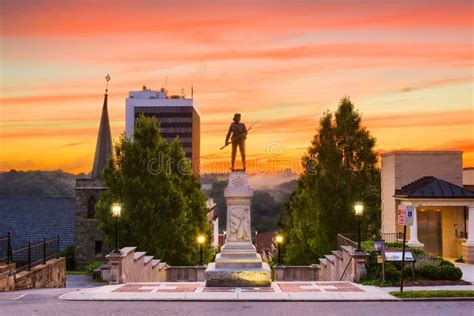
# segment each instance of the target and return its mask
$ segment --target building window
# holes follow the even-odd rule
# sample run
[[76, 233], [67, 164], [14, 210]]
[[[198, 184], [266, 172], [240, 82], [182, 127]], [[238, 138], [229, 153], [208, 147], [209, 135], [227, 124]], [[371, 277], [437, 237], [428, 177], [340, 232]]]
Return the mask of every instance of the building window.
[[102, 255], [102, 241], [95, 241], [95, 253], [96, 257], [98, 255]]
[[95, 218], [95, 214], [96, 200], [94, 197], [90, 197], [88, 201], [87, 208], [87, 218], [89, 219], [93, 219]]

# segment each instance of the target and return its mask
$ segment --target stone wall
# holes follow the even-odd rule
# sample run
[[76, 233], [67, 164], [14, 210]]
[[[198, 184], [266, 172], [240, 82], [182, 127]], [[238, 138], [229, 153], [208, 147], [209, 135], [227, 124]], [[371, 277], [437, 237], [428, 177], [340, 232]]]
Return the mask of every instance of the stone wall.
[[162, 282], [166, 281], [166, 271], [168, 267], [166, 263], [154, 258], [151, 256], [146, 256], [146, 252], [136, 252], [136, 247], [126, 247], [121, 249], [121, 253], [111, 253], [106, 256], [110, 270], [108, 273], [102, 273], [109, 276], [105, 279], [111, 284], [119, 284], [131, 282]]
[[6, 292], [15, 290], [15, 273], [16, 265], [17, 264], [14, 263], [10, 264], [0, 264], [0, 292]]
[[318, 265], [314, 264], [309, 266], [275, 266], [275, 281], [310, 281], [314, 280], [327, 281], [337, 281], [341, 280], [346, 281], [356, 282], [365, 277], [366, 275], [365, 263], [369, 256], [369, 254], [362, 252], [358, 252], [353, 248], [349, 246], [341, 246], [341, 249], [337, 251], [333, 251], [331, 255], [324, 256], [326, 258], [320, 258], [320, 264]]
[[59, 258], [47, 261], [46, 264], [42, 264], [35, 266], [29, 271], [23, 271], [15, 274], [15, 264], [0, 266], [0, 292], [36, 288], [64, 288], [66, 285], [66, 258]]
[[[75, 253], [76, 269], [83, 270], [88, 263], [96, 261], [105, 261], [105, 255], [109, 252], [109, 248], [102, 233], [98, 227], [99, 221], [88, 214], [88, 204], [90, 199], [93, 198], [96, 203], [99, 201], [100, 195], [107, 188], [100, 179], [83, 178], [81, 179], [76, 179], [75, 195], [76, 199], [75, 237]], [[96, 251], [96, 243], [100, 243], [101, 247], [100, 251]]]
[[316, 264], [314, 264], [307, 266], [283, 266], [285, 265], [278, 266], [274, 266], [275, 280], [280, 281], [315, 281], [319, 280], [319, 270], [320, 266]]
[[205, 281], [204, 273], [206, 269], [206, 266], [168, 266], [166, 273], [166, 282], [188, 282]]

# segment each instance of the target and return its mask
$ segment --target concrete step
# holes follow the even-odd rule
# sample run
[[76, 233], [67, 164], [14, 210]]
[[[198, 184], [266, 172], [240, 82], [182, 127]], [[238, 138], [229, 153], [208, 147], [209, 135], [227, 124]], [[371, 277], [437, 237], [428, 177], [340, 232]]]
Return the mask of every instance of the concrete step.
[[154, 268], [162, 261], [159, 259], [153, 259], [152, 262], [152, 267]]
[[325, 266], [327, 266], [328, 262], [327, 263], [327, 259], [323, 258], [319, 258], [320, 264], [320, 265]]
[[332, 251], [332, 254], [338, 258], [339, 259], [343, 259], [342, 252], [338, 250], [334, 250], [336, 251]]
[[333, 264], [336, 262], [336, 257], [333, 255], [325, 255], [325, 257], [328, 261], [329, 262]]
[[136, 251], [137, 247], [125, 247], [121, 249], [122, 256], [123, 255], [125, 255], [132, 251]]
[[146, 255], [146, 252], [135, 252], [134, 255], [134, 259], [135, 261], [138, 260]]
[[144, 259], [144, 263], [145, 265], [151, 262], [152, 262], [152, 261], [154, 257], [152, 256], [145, 256]]
[[160, 270], [162, 270], [168, 265], [164, 262], [160, 262], [157, 266], [157, 268]]

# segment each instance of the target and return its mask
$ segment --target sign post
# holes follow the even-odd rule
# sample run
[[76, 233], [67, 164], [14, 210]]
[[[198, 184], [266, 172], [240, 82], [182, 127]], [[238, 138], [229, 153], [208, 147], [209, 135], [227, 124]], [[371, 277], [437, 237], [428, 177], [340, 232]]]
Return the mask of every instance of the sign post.
[[403, 225], [403, 239], [402, 252], [401, 273], [400, 288], [400, 292], [403, 292], [404, 278], [405, 255], [406, 249], [406, 225], [413, 225], [414, 219], [414, 212], [416, 211], [413, 206], [399, 205], [397, 215], [397, 219], [398, 225]]
[[403, 292], [404, 274], [405, 253], [406, 233], [406, 225], [404, 225], [403, 232], [403, 244], [401, 269], [401, 277], [400, 288], [400, 292]]

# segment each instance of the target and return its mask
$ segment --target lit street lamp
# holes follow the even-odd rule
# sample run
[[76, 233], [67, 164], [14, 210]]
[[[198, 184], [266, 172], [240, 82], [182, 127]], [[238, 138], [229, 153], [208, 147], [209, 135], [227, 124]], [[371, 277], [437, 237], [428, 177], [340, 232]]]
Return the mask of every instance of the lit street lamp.
[[118, 239], [118, 221], [121, 215], [121, 205], [118, 203], [114, 203], [112, 206], [112, 215], [115, 219], [115, 249], [113, 250], [113, 254], [114, 253], [120, 254], [121, 252], [119, 248]]
[[356, 202], [354, 206], [355, 214], [358, 220], [358, 246], [356, 251], [362, 251], [361, 246], [361, 219], [363, 215], [364, 210], [364, 206], [362, 202]]
[[204, 235], [199, 235], [197, 239], [198, 242], [200, 246], [200, 266], [201, 266], [205, 265], [203, 263], [203, 243], [204, 243], [206, 238], [205, 237]]
[[275, 237], [275, 240], [278, 246], [278, 264], [276, 265], [280, 266], [282, 265], [281, 256], [281, 244], [283, 241], [283, 236], [279, 234]]

